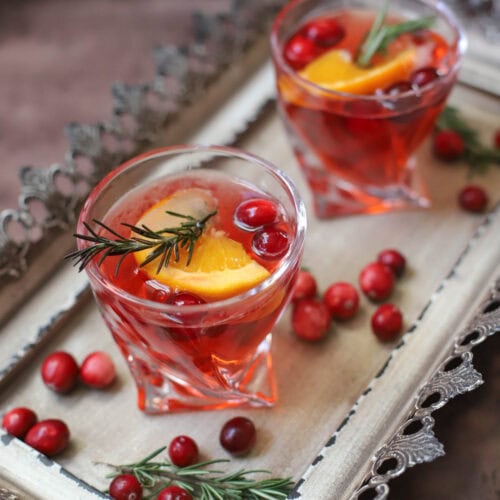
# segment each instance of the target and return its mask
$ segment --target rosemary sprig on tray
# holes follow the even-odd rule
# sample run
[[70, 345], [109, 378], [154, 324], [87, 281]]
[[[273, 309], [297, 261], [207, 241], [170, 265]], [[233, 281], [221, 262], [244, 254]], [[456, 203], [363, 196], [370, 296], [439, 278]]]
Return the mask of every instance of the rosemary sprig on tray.
[[481, 173], [485, 171], [489, 165], [494, 164], [500, 165], [500, 149], [496, 148], [491, 148], [483, 145], [476, 130], [469, 126], [456, 108], [451, 106], [446, 106], [440, 115], [435, 126], [439, 130], [454, 130], [463, 140], [465, 149], [463, 158], [470, 168], [472, 173]]
[[150, 495], [143, 498], [153, 498], [162, 489], [172, 484], [176, 485], [190, 492], [194, 498], [202, 500], [262, 500], [285, 499], [292, 489], [293, 485], [291, 478], [272, 478], [257, 480], [248, 477], [254, 474], [262, 473], [269, 474], [268, 470], [240, 470], [230, 473], [211, 468], [209, 466], [230, 462], [224, 459], [201, 462], [188, 467], [178, 468], [166, 459], [158, 462], [153, 460], [167, 448], [165, 446], [158, 449], [137, 463], [118, 465], [105, 464], [115, 470], [106, 477], [112, 478], [122, 474], [134, 474], [144, 488], [150, 491]]
[[167, 210], [166, 213], [182, 220], [178, 227], [170, 227], [155, 231], [144, 225], [139, 227], [124, 222], [120, 223], [129, 229], [134, 236], [126, 238], [102, 222], [94, 219], [93, 222], [113, 235], [116, 239], [111, 239], [97, 233], [88, 223], [84, 223], [85, 228], [89, 231], [90, 235], [74, 234], [75, 237], [94, 244], [71, 253], [65, 257], [74, 261], [74, 266], [79, 266], [79, 271], [83, 270], [95, 256], [99, 256], [98, 266], [109, 256], [121, 256], [115, 267], [116, 274], [124, 258], [129, 254], [148, 249], [152, 250], [141, 264], [141, 268], [152, 261], [158, 259], [157, 274], [164, 267], [168, 267], [172, 257], [178, 262], [181, 248], [188, 249], [187, 266], [190, 263], [194, 249], [195, 242], [199, 239], [209, 219], [216, 215], [217, 211], [211, 212], [204, 217], [199, 219]]
[[388, 5], [388, 0], [384, 5], [377, 15], [363, 43], [360, 48], [356, 61], [358, 66], [365, 67], [369, 65], [372, 58], [377, 52], [384, 52], [390, 43], [402, 34], [429, 28], [434, 23], [434, 17], [425, 17], [421, 18], [388, 25], [383, 24], [387, 15]]

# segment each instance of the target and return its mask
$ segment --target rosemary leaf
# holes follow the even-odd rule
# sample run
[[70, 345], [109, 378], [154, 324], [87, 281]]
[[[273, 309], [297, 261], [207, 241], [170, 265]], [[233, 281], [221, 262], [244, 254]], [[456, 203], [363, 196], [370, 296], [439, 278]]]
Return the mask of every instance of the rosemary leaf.
[[124, 258], [131, 253], [149, 249], [151, 250], [140, 266], [144, 266], [159, 258], [159, 263], [156, 271], [159, 273], [163, 267], [168, 267], [173, 254], [175, 262], [179, 261], [181, 248], [187, 249], [187, 266], [191, 261], [196, 242], [202, 234], [209, 220], [218, 213], [214, 210], [199, 220], [191, 216], [168, 211], [165, 213], [182, 219], [179, 226], [166, 228], [155, 231], [144, 225], [138, 227], [125, 222], [120, 224], [129, 229], [132, 237], [126, 238], [102, 222], [94, 219], [93, 222], [112, 235], [115, 239], [109, 238], [97, 233], [86, 221], [84, 225], [90, 235], [73, 234], [77, 238], [94, 244], [68, 254], [66, 258], [72, 260], [81, 272], [95, 257], [99, 256], [98, 265], [102, 264], [105, 259], [111, 256], [121, 256], [115, 267], [115, 274], [117, 274]]
[[465, 162], [468, 164], [471, 174], [475, 174], [484, 173], [488, 168], [492, 164], [500, 165], [500, 149], [496, 148], [489, 148], [482, 143], [476, 130], [471, 127], [460, 114], [458, 110], [451, 106], [446, 106], [440, 115], [435, 126], [439, 130], [452, 130], [459, 134], [463, 139], [465, 148], [464, 157]]
[[292, 489], [293, 485], [291, 478], [268, 478], [261, 480], [254, 479], [250, 476], [259, 473], [271, 474], [266, 470], [247, 470], [243, 469], [228, 473], [218, 469], [212, 469], [211, 466], [229, 462], [228, 460], [215, 460], [202, 462], [183, 468], [178, 468], [166, 459], [162, 462], [151, 461], [166, 449], [162, 447], [137, 463], [116, 466], [108, 464], [115, 472], [107, 477], [112, 477], [124, 473], [131, 473], [135, 475], [145, 490], [145, 498], [152, 498], [151, 492], [158, 492], [160, 487], [170, 484], [174, 484], [187, 490], [196, 498], [203, 500], [276, 500], [285, 499]]
[[385, 51], [390, 43], [403, 34], [429, 28], [434, 23], [434, 17], [426, 17], [405, 21], [399, 23], [387, 25], [383, 24], [387, 15], [388, 5], [387, 0], [383, 7], [378, 13], [373, 23], [371, 28], [359, 50], [356, 62], [359, 67], [367, 67], [370, 63], [372, 58], [376, 53]]
[[[372, 25], [366, 37], [364, 42], [360, 48], [358, 56], [357, 64], [361, 66], [366, 66], [373, 55], [374, 51], [368, 58], [368, 55], [362, 55], [369, 51], [371, 52], [371, 47], [375, 45], [374, 41], [377, 35], [382, 27], [384, 21], [387, 14], [389, 0], [385, 0], [383, 7], [378, 12]], [[364, 62], [365, 58], [368, 61]]]

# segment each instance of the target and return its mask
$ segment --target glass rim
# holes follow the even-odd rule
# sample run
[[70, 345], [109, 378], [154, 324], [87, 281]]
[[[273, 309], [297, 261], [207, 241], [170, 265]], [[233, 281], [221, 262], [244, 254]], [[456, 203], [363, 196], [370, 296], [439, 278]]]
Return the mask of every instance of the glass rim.
[[[212, 145], [190, 144], [182, 144], [153, 149], [145, 153], [137, 155], [121, 164], [110, 172], [90, 191], [78, 217], [76, 233], [81, 234], [88, 234], [88, 230], [84, 227], [89, 212], [103, 190], [117, 177], [126, 170], [133, 168], [146, 161], [159, 158], [173, 154], [192, 153], [213, 153], [228, 157], [234, 157], [257, 164], [271, 174], [285, 190], [293, 202], [294, 214], [296, 218], [296, 229], [295, 236], [287, 253], [276, 270], [269, 277], [245, 292], [223, 299], [197, 305], [181, 306], [159, 302], [145, 298], [138, 297], [117, 286], [105, 278], [94, 258], [85, 268], [88, 276], [129, 302], [162, 313], [168, 314], [177, 313], [182, 309], [190, 313], [199, 313], [231, 307], [257, 296], [280, 280], [290, 267], [300, 260], [304, 244], [307, 221], [305, 205], [297, 188], [287, 174], [263, 158], [235, 147]], [[77, 238], [77, 245], [79, 249], [84, 248], [87, 243], [83, 240]]]
[[[298, 81], [303, 87], [310, 87], [315, 90], [319, 91], [327, 97], [335, 97], [344, 99], [373, 101], [377, 102], [384, 101], [394, 101], [413, 96], [417, 96], [438, 86], [440, 78], [430, 82], [418, 89], [413, 89], [402, 92], [394, 96], [382, 94], [368, 95], [352, 93], [327, 89], [308, 80], [300, 76], [297, 71], [287, 64], [283, 56], [278, 37], [278, 32], [288, 13], [293, 10], [296, 6], [309, 0], [290, 0], [279, 12], [272, 23], [270, 39], [270, 44], [272, 57], [276, 65], [290, 77]], [[416, 3], [424, 4], [438, 13], [455, 32], [457, 37], [456, 51], [457, 57], [453, 65], [443, 77], [457, 73], [462, 63], [462, 60], [468, 45], [467, 38], [463, 27], [449, 6], [440, 0], [412, 0]]]

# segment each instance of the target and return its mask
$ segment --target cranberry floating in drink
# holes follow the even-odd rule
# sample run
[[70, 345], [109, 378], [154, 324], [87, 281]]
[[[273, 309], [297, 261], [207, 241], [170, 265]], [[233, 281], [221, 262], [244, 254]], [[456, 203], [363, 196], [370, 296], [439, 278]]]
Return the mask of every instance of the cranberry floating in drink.
[[395, 209], [429, 206], [425, 190], [415, 171], [416, 162], [412, 155], [430, 133], [455, 81], [465, 45], [463, 33], [452, 14], [444, 4], [421, 0], [393, 0], [385, 4], [362, 0], [353, 5], [339, 0], [292, 0], [284, 8], [274, 22], [271, 38], [273, 58], [276, 70], [279, 108], [296, 155], [312, 191], [315, 210], [319, 217], [356, 213], [377, 213]]
[[103, 317], [128, 364], [138, 388], [138, 406], [147, 412], [158, 413], [186, 409], [210, 409], [237, 406], [271, 406], [276, 398], [270, 360], [271, 330], [291, 297], [302, 253], [305, 228], [304, 207], [295, 188], [286, 176], [261, 159], [234, 149], [196, 146], [178, 146], [152, 152], [132, 160], [112, 172], [94, 189], [82, 211], [78, 225], [78, 249], [72, 256], [87, 271]]

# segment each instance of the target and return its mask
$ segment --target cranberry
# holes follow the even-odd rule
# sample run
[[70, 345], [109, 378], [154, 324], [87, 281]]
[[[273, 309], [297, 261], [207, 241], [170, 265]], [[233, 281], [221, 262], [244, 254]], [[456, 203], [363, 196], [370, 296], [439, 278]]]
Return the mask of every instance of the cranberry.
[[252, 421], [248, 418], [239, 416], [227, 421], [222, 427], [219, 438], [221, 446], [234, 456], [241, 456], [247, 454], [255, 444], [256, 440], [256, 429]]
[[317, 45], [330, 48], [340, 42], [345, 36], [345, 30], [334, 18], [321, 18], [310, 22], [306, 26], [303, 31], [304, 36], [312, 41]]
[[412, 40], [413, 44], [418, 45], [423, 45], [428, 43], [428, 37], [429, 39], [428, 32], [425, 30], [419, 30], [412, 33]]
[[456, 132], [452, 130], [441, 130], [435, 134], [433, 141], [433, 151], [435, 156], [442, 161], [451, 162], [460, 159], [463, 155], [465, 151], [465, 146], [463, 138]]
[[236, 224], [244, 228], [255, 229], [265, 225], [272, 224], [276, 219], [278, 212], [277, 204], [272, 201], [265, 199], [251, 199], [243, 202], [238, 206], [235, 212], [235, 220]]
[[263, 259], [271, 260], [283, 257], [287, 253], [289, 246], [289, 238], [287, 233], [280, 229], [272, 227], [267, 227], [256, 232], [253, 238], [252, 247], [255, 253]]
[[198, 447], [195, 441], [187, 436], [181, 435], [174, 438], [169, 445], [168, 452], [171, 462], [178, 467], [185, 467], [192, 465], [198, 461]]
[[131, 474], [122, 474], [115, 477], [111, 483], [109, 489], [110, 496], [115, 500], [141, 500], [143, 496], [142, 486], [136, 477]]
[[79, 367], [76, 361], [72, 355], [63, 351], [55, 351], [46, 357], [42, 364], [41, 371], [41, 375], [44, 382], [49, 388], [59, 393], [65, 393], [74, 388], [78, 380]]
[[439, 74], [435, 67], [424, 67], [412, 73], [410, 80], [411, 84], [415, 85], [419, 87], [422, 87], [435, 80], [439, 78]]
[[297, 301], [294, 305], [292, 315], [292, 327], [296, 335], [303, 340], [312, 341], [320, 340], [326, 336], [331, 320], [330, 313], [327, 306], [321, 300], [312, 298], [308, 298]]
[[359, 283], [362, 291], [372, 300], [377, 301], [381, 301], [388, 297], [391, 293], [393, 288], [394, 282], [393, 274], [389, 267], [379, 262], [372, 262], [364, 267], [361, 272], [359, 278]]
[[410, 81], [399, 81], [395, 83], [384, 89], [383, 93], [390, 96], [395, 96], [400, 94], [406, 92], [413, 90], [413, 87]]
[[394, 249], [385, 249], [378, 254], [377, 261], [387, 266], [391, 269], [394, 274], [398, 278], [402, 276], [405, 270], [406, 266], [406, 260], [404, 256], [398, 251]]
[[47, 419], [39, 422], [29, 429], [28, 433], [26, 434], [25, 441], [28, 445], [40, 452], [48, 456], [52, 456], [64, 450], [69, 443], [70, 433], [66, 424], [62, 421], [58, 419]]
[[180, 292], [173, 295], [168, 301], [168, 303], [174, 305], [182, 307], [185, 306], [205, 304], [205, 301], [199, 297], [193, 294], [186, 292]]
[[286, 44], [284, 50], [284, 57], [287, 63], [295, 70], [300, 70], [314, 59], [320, 54], [319, 48], [310, 39], [300, 35], [294, 35]]
[[23, 407], [18, 407], [11, 410], [5, 414], [2, 420], [2, 427], [10, 434], [18, 438], [23, 439], [26, 434], [32, 426], [36, 424], [37, 420], [37, 415], [31, 409]]
[[494, 146], [499, 149], [500, 149], [500, 129], [498, 129], [495, 131], [494, 138]]
[[338, 282], [329, 286], [324, 295], [323, 300], [327, 307], [332, 318], [340, 320], [345, 320], [353, 317], [357, 312], [359, 305], [359, 296], [357, 290], [351, 284], [344, 282]]
[[170, 485], [160, 491], [157, 497], [157, 500], [192, 500], [193, 498], [191, 494], [183, 488], [175, 485]]
[[463, 188], [459, 193], [458, 200], [461, 207], [465, 210], [470, 212], [479, 213], [484, 212], [489, 202], [488, 196], [486, 192], [482, 187], [475, 185], [468, 185]]
[[403, 321], [402, 314], [398, 307], [392, 304], [384, 304], [379, 306], [372, 316], [371, 321], [372, 330], [379, 339], [383, 341], [392, 341], [401, 333]]
[[292, 300], [295, 301], [305, 298], [314, 297], [317, 291], [317, 284], [315, 279], [309, 271], [305, 270], [299, 270], [293, 292]]
[[116, 374], [115, 366], [109, 355], [104, 352], [97, 351], [88, 355], [83, 362], [80, 369], [80, 378], [82, 382], [89, 386], [97, 389], [101, 389], [107, 387], [114, 381]]
[[150, 300], [163, 303], [167, 302], [170, 298], [173, 292], [167, 287], [159, 284], [154, 280], [146, 280], [145, 283], [145, 287], [147, 298]]

